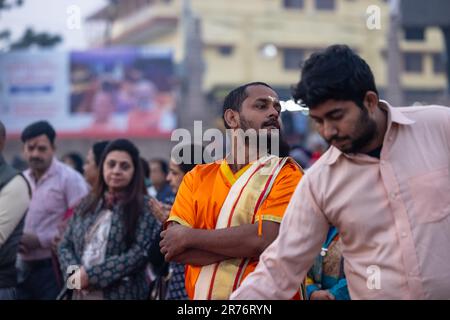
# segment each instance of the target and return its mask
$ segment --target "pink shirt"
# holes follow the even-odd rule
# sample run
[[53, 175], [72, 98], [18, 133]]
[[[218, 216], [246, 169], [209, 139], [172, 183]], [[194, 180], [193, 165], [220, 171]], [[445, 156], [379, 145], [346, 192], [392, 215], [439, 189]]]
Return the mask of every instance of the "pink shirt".
[[62, 220], [65, 213], [68, 209], [76, 205], [88, 192], [88, 187], [83, 177], [73, 169], [54, 158], [50, 167], [37, 183], [31, 173], [30, 169], [26, 170], [24, 174], [31, 186], [33, 192], [27, 215], [25, 220], [24, 233], [31, 233], [36, 234], [43, 248], [35, 250], [27, 254], [21, 254], [22, 259], [27, 260], [37, 260], [51, 257], [51, 244], [53, 239], [58, 233], [58, 226]]
[[347, 155], [332, 147], [307, 171], [292, 197], [281, 224], [278, 238], [264, 252], [256, 269], [233, 295], [231, 299], [289, 299], [298, 287], [319, 252], [327, 233], [329, 224], [333, 224], [339, 230], [343, 246], [344, 266], [351, 299], [450, 299], [450, 108], [434, 106], [423, 107], [393, 108], [382, 102], [382, 106], [388, 111], [388, 128], [385, 135], [380, 160], [363, 154]]

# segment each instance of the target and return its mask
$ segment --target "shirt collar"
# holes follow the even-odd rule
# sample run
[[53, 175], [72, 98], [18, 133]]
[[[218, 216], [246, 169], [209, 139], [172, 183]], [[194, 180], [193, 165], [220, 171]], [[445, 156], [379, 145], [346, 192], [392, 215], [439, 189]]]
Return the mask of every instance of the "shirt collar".
[[402, 125], [410, 125], [415, 123], [415, 121], [411, 119], [406, 116], [400, 111], [398, 107], [396, 108], [391, 106], [388, 102], [384, 100], [380, 100], [379, 106], [384, 110], [388, 111], [388, 131], [393, 122]]
[[[384, 100], [380, 100], [379, 105], [383, 110], [387, 111], [387, 119], [388, 123], [387, 130], [385, 136], [389, 132], [392, 126], [392, 122], [400, 125], [410, 125], [415, 123], [415, 121], [409, 118], [396, 108], [391, 106], [388, 102]], [[326, 161], [327, 164], [330, 165], [334, 164], [337, 160], [344, 153], [334, 146], [330, 146], [328, 158]], [[344, 154], [344, 156], [352, 157], [350, 155]]]

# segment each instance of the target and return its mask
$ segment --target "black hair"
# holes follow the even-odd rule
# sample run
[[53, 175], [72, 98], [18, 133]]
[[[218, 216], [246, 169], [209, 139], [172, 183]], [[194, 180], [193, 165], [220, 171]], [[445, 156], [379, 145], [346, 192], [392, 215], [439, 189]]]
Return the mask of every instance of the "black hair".
[[21, 141], [24, 143], [29, 140], [33, 138], [37, 137], [43, 134], [47, 136], [52, 146], [54, 146], [54, 142], [56, 135], [56, 133], [54, 129], [50, 124], [50, 123], [44, 120], [45, 121], [38, 121], [31, 124], [26, 127], [23, 131], [21, 135]]
[[301, 100], [307, 107], [313, 108], [331, 99], [341, 101], [347, 100], [352, 101], [365, 111], [363, 103], [365, 96], [368, 91], [373, 91], [378, 95], [373, 74], [368, 64], [351, 49], [346, 45], [334, 45], [313, 54], [305, 62], [302, 69], [301, 81], [293, 88], [293, 97], [295, 101]]
[[81, 174], [83, 174], [84, 170], [83, 169], [83, 159], [81, 155], [75, 152], [71, 152], [63, 156], [63, 160], [65, 158], [70, 158], [73, 162], [75, 166], [74, 169], [80, 173]]
[[140, 159], [143, 171], [143, 174], [145, 178], [149, 178], [150, 174], [150, 170], [149, 165], [146, 159], [145, 159], [141, 157]]
[[130, 141], [126, 139], [118, 139], [109, 143], [106, 147], [101, 157], [99, 168], [99, 178], [96, 185], [94, 187], [92, 200], [82, 214], [87, 214], [93, 212], [100, 201], [103, 197], [108, 188], [104, 179], [103, 173], [104, 175], [103, 165], [108, 154], [114, 151], [124, 151], [130, 155], [134, 168], [134, 173], [129, 185], [125, 189], [126, 192], [123, 203], [123, 213], [122, 217], [125, 225], [125, 237], [128, 248], [135, 239], [135, 233], [139, 217], [143, 212], [145, 188], [144, 179], [142, 172], [142, 164], [141, 166], [139, 151], [135, 145]]
[[102, 140], [104, 141], [101, 141], [94, 143], [92, 147], [92, 151], [94, 156], [94, 160], [97, 167], [99, 167], [102, 154], [106, 147], [110, 142], [111, 141], [106, 140]]
[[168, 164], [166, 160], [159, 158], [154, 158], [150, 160], [150, 163], [158, 163], [165, 176], [167, 176], [168, 172]]
[[251, 86], [255, 86], [260, 85], [265, 86], [273, 90], [271, 86], [263, 82], [251, 82], [238, 87], [234, 89], [228, 93], [224, 100], [222, 113], [222, 117], [224, 122], [225, 128], [229, 129], [230, 128], [225, 120], [225, 114], [226, 110], [231, 109], [231, 110], [240, 111], [243, 101], [248, 97], [247, 88]]
[[[178, 165], [181, 171], [183, 171], [185, 174], [192, 170], [197, 164], [205, 164], [203, 156], [204, 152], [204, 148], [202, 145], [191, 143], [193, 144], [179, 146], [180, 148], [179, 152], [176, 151], [183, 160], [184, 151], [186, 148], [190, 148], [190, 160], [187, 162], [182, 162]], [[195, 155], [197, 154], [201, 154], [201, 161], [200, 163], [196, 163], [195, 159], [196, 159]]]

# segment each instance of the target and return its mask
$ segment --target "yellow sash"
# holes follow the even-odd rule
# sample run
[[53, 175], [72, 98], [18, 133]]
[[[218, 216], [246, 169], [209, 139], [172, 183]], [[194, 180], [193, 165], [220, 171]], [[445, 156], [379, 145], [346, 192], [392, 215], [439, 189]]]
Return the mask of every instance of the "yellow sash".
[[[256, 218], [255, 215], [269, 193], [278, 174], [286, 162], [290, 158], [281, 158], [271, 155], [261, 158], [250, 166], [238, 179], [232, 186], [228, 195], [220, 211], [216, 225], [216, 229], [226, 228], [246, 224], [254, 223]], [[236, 258], [227, 260], [217, 263], [202, 267], [201, 271], [197, 280], [195, 287], [194, 300], [209, 300], [228, 299], [231, 293], [240, 285], [244, 271], [249, 263], [249, 259]], [[259, 234], [261, 231], [262, 220], [259, 219]]]

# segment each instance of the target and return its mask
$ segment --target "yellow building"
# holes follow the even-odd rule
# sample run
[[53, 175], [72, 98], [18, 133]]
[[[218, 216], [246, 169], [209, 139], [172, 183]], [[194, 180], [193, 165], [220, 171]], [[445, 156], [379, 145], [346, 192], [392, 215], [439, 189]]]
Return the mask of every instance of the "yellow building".
[[[291, 85], [299, 80], [299, 65], [311, 52], [335, 43], [345, 43], [357, 51], [371, 66], [382, 95], [387, 85], [387, 36], [389, 29], [389, 5], [383, 0], [190, 0], [193, 15], [200, 19], [205, 69], [203, 88], [207, 93], [220, 97], [231, 87], [250, 81], [266, 81], [279, 90], [283, 96], [287, 96]], [[104, 46], [106, 33], [109, 45], [150, 45], [167, 46], [174, 49], [176, 62], [182, 62], [185, 54], [185, 36], [183, 20], [183, 0], [118, 0], [116, 7], [106, 7], [89, 18], [91, 25], [115, 17], [111, 24], [110, 32], [90, 32], [92, 46]], [[406, 35], [404, 31], [399, 32], [400, 48], [403, 58], [402, 73], [400, 77], [401, 85], [408, 103], [420, 100], [428, 102], [444, 92], [447, 84], [446, 80], [443, 53], [445, 49], [442, 33], [438, 28], [427, 28], [423, 34]], [[406, 40], [406, 36], [413, 37], [419, 40]]]

